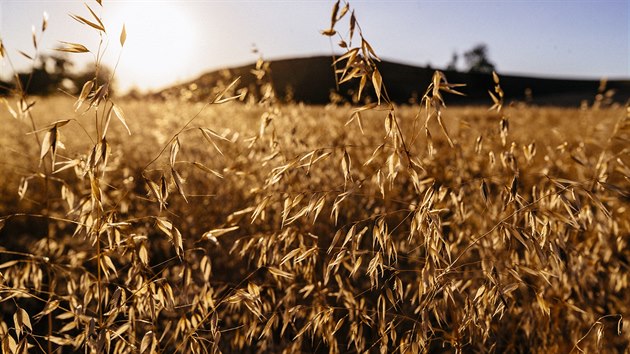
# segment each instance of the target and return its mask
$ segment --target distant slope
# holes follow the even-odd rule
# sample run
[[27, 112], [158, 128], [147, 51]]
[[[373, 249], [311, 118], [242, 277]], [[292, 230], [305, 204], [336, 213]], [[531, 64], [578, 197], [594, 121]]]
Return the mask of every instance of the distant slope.
[[[291, 97], [293, 101], [314, 104], [324, 104], [329, 102], [330, 93], [336, 90], [331, 56], [313, 57], [270, 61], [271, 77], [275, 91], [281, 99]], [[525, 90], [531, 90], [532, 102], [538, 104], [549, 104], [571, 106], [579, 105], [582, 100], [592, 101], [597, 93], [601, 82], [594, 80], [577, 80], [537, 78], [505, 75], [501, 75], [501, 85], [508, 101], [526, 100]], [[430, 81], [435, 69], [382, 61], [378, 65], [391, 98], [398, 103], [407, 103], [413, 97], [421, 97]], [[256, 86], [256, 77], [250, 72], [254, 68], [254, 64], [210, 72], [188, 83], [172, 87], [157, 93], [161, 96], [187, 94], [194, 99], [206, 99], [216, 93], [216, 88], [225, 86], [234, 78], [240, 76], [239, 87], [247, 87], [253, 90]], [[465, 93], [467, 97], [449, 96], [446, 103], [465, 104], [487, 104], [491, 101], [487, 92], [494, 87], [491, 75], [450, 71], [443, 71], [450, 83], [462, 83], [467, 85], [460, 90]], [[612, 89], [616, 91], [614, 99], [619, 102], [626, 102], [630, 97], [630, 80], [615, 80], [607, 82], [607, 89]], [[356, 88], [357, 83], [342, 84], [339, 94], [350, 100], [352, 90]], [[192, 84], [197, 85], [195, 90], [187, 90]]]

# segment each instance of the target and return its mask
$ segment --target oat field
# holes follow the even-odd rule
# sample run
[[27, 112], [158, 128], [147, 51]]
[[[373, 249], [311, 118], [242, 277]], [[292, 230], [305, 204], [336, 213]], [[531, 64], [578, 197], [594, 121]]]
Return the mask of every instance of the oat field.
[[[376, 54], [362, 34], [351, 8], [336, 3], [327, 35], [336, 36], [338, 26], [349, 25], [349, 36], [340, 43], [346, 54], [337, 59], [336, 76], [375, 98], [371, 103], [316, 106], [279, 102], [265, 77], [265, 62], [258, 63], [259, 96], [239, 90], [238, 80], [217, 89], [213, 100], [192, 102], [187, 94], [163, 100], [109, 97], [106, 84], [93, 79], [75, 96], [30, 97], [23, 89], [0, 101], [0, 149], [0, 336], [4, 353], [135, 353], [302, 352], [461, 353], [480, 352], [557, 353], [628, 352], [630, 334], [622, 321], [630, 310], [630, 209], [630, 106], [608, 103], [601, 94], [579, 108], [553, 108], [506, 102], [497, 74], [486, 106], [447, 107], [449, 95], [466, 91], [436, 71], [419, 105], [396, 105], [387, 98], [387, 79], [379, 74]], [[103, 32], [95, 18], [85, 23], [87, 30]], [[63, 49], [81, 53], [80, 44], [69, 44]], [[125, 30], [117, 38], [124, 46]]]

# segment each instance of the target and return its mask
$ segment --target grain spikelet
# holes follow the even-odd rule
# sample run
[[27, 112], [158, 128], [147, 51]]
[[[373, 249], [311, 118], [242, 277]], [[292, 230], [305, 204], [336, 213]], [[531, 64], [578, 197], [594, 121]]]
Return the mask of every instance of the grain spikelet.
[[372, 74], [372, 82], [375, 92], [377, 99], [377, 104], [380, 105], [381, 99], [382, 79], [381, 75], [379, 71], [375, 69]]
[[88, 80], [83, 86], [80, 94], [74, 106], [76, 112], [80, 108], [91, 92], [94, 86], [94, 80]]
[[154, 343], [154, 339], [155, 335], [154, 335], [153, 331], [149, 331], [145, 333], [141, 342], [140, 350], [140, 354], [142, 354], [153, 353], [155, 344]]
[[343, 155], [341, 163], [344, 178], [347, 182], [350, 178], [351, 160], [347, 150], [344, 149]]
[[200, 163], [195, 161], [194, 163], [193, 161], [193, 165], [202, 170], [206, 172], [208, 172], [214, 175], [219, 178], [223, 179], [224, 177], [224, 175], [217, 171], [209, 168], [206, 166]]
[[233, 227], [215, 229], [205, 232], [202, 236], [202, 238], [208, 239], [217, 242], [217, 237], [221, 236], [239, 229], [241, 227], [237, 226], [231, 226]]
[[224, 155], [220, 148], [218, 146], [214, 141], [211, 136], [215, 136], [214, 137], [222, 140], [229, 141], [229, 140], [213, 131], [211, 129], [205, 128], [199, 128], [202, 133], [203, 137], [209, 142], [210, 142], [218, 153], [223, 156]]
[[81, 16], [73, 14], [69, 15], [78, 22], [89, 26], [99, 31], [101, 31], [105, 33], [105, 28], [102, 22], [99, 18], [92, 10], [86, 3], [85, 5], [94, 18], [94, 21], [91, 21]]
[[126, 27], [124, 23], [123, 25], [120, 36], [119, 41], [122, 47], [124, 45], [126, 41], [127, 36]]
[[11, 106], [9, 102], [5, 97], [0, 98], [0, 100], [3, 102], [6, 107], [9, 113], [12, 117], [16, 119], [18, 118], [18, 114], [16, 112]]
[[54, 50], [56, 50], [61, 52], [76, 53], [88, 53], [91, 51], [90, 50], [86, 48], [83, 44], [66, 42], [62, 41], [60, 42], [66, 45], [64, 47], [60, 47]]
[[286, 272], [274, 267], [267, 267], [270, 273], [276, 277], [279, 277], [289, 279], [293, 279], [293, 274]]
[[177, 138], [172, 142], [171, 146], [170, 155], [169, 161], [171, 168], [174, 168], [176, 162], [177, 154], [179, 153], [180, 149], [180, 143], [179, 138]]
[[131, 135], [131, 132], [126, 122], [125, 116], [123, 110], [117, 105], [113, 105], [113, 111], [118, 119], [123, 125], [126, 129], [129, 135]]
[[171, 172], [171, 173], [177, 189], [179, 193], [184, 199], [186, 203], [188, 203], [188, 199], [187, 198], [183, 188], [184, 180], [181, 176], [178, 171], [173, 168], [172, 167]]

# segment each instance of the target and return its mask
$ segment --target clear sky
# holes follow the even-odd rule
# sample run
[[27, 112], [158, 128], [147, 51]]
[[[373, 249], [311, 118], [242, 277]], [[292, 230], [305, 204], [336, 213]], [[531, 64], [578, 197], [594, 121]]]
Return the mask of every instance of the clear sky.
[[[499, 73], [569, 78], [630, 78], [630, 0], [607, 1], [561, 0], [518, 0], [374, 1], [350, 1], [367, 39], [381, 58], [414, 65], [431, 64], [435, 68], [445, 67], [455, 51], [461, 54], [480, 42], [488, 45], [490, 59], [495, 63]], [[142, 1], [102, 0], [103, 8], [95, 0], [86, 0], [87, 4], [103, 18], [109, 41], [105, 63], [113, 68], [120, 50], [119, 37], [123, 22], [128, 32], [117, 73], [120, 88], [154, 89], [193, 78], [206, 71], [255, 61], [257, 57], [251, 50], [254, 43], [266, 59], [332, 54], [331, 40], [318, 33], [329, 26], [332, 0], [300, 0], [296, 1], [250, 0], [219, 1], [211, 0], [164, 0]], [[88, 48], [96, 50], [99, 35], [70, 18], [70, 12], [87, 18], [91, 16], [82, 1], [66, 0], [0, 0], [0, 36], [13, 62], [21, 70], [25, 64], [17, 50], [32, 54], [31, 26], [40, 27], [44, 10], [49, 14], [49, 25], [41, 46], [46, 49], [57, 47], [60, 40], [85, 44]], [[80, 63], [92, 61], [90, 54], [73, 54], [69, 57]], [[0, 66], [0, 75], [6, 77], [11, 71], [5, 60]]]

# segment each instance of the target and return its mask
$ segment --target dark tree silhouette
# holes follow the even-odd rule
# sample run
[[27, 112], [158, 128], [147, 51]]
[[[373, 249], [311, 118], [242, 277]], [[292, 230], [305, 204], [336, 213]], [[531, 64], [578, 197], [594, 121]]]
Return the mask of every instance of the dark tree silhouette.
[[[95, 77], [95, 67], [87, 67], [79, 71], [73, 70], [74, 66], [72, 62], [63, 55], [49, 55], [43, 54], [37, 61], [30, 72], [20, 72], [16, 74], [20, 82], [20, 86], [30, 95], [40, 95], [44, 96], [56, 93], [61, 88], [72, 94], [78, 94], [85, 83]], [[112, 70], [105, 66], [101, 66], [98, 75], [97, 84], [102, 84], [109, 81], [109, 94], [112, 95], [116, 84], [112, 80]], [[11, 94], [16, 87], [15, 77], [10, 81], [6, 82], [0, 81], [0, 96]]]
[[455, 71], [457, 71], [457, 64], [459, 57], [460, 56], [456, 53], [458, 52], [453, 52], [451, 60], [447, 66], [446, 70]]
[[495, 70], [495, 65], [489, 60], [488, 55], [488, 50], [487, 45], [483, 44], [479, 44], [474, 47], [468, 51], [463, 54], [466, 65], [468, 72], [489, 73]]

